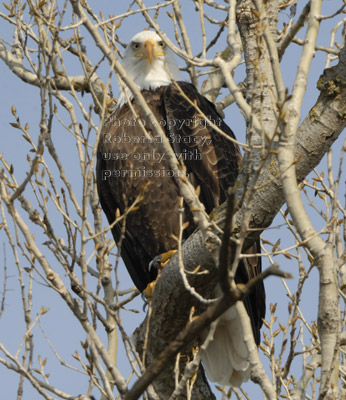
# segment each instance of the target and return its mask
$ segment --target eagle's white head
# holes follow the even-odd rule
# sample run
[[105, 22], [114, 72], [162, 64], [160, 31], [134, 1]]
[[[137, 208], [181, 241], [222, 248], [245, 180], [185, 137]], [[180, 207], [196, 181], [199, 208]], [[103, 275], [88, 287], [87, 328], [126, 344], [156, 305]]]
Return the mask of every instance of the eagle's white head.
[[[161, 86], [167, 85], [171, 83], [173, 79], [177, 81], [181, 79], [178, 65], [171, 51], [166, 46], [158, 34], [153, 31], [142, 31], [134, 36], [126, 48], [123, 59], [122, 64], [129, 75], [138, 86], [140, 90], [147, 89], [155, 89]], [[117, 107], [121, 106], [127, 102], [127, 95], [131, 100], [133, 96], [130, 90], [126, 87], [126, 95], [122, 90], [118, 100]]]

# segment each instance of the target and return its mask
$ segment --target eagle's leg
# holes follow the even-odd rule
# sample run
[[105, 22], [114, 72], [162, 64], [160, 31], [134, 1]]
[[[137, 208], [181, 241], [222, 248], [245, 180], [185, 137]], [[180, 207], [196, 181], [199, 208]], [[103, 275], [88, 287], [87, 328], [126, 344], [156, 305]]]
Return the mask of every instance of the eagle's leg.
[[176, 252], [178, 250], [171, 250], [167, 252], [166, 252], [154, 257], [152, 261], [150, 262], [148, 268], [150, 272], [152, 268], [157, 269], [158, 273], [156, 280], [150, 282], [144, 290], [143, 293], [144, 294], [143, 299], [145, 296], [145, 302], [150, 301], [156, 281], [158, 278], [160, 274], [161, 269], [168, 263], [171, 258]]
[[148, 268], [150, 272], [152, 268], [156, 269], [158, 272], [168, 263], [171, 258], [176, 252], [178, 250], [170, 250], [170, 251], [163, 253], [154, 257], [152, 261], [150, 262]]

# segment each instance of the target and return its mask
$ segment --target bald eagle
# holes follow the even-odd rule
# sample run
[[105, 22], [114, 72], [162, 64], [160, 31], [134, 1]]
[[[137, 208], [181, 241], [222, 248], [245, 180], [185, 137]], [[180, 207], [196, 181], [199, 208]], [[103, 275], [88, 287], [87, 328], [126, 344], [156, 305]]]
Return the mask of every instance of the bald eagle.
[[[151, 261], [158, 255], [177, 248], [176, 238], [179, 233], [179, 190], [165, 155], [161, 153], [158, 144], [160, 137], [156, 137], [149, 120], [139, 118], [139, 109], [129, 89], [123, 86], [115, 111], [103, 124], [97, 152], [97, 185], [100, 202], [110, 224], [114, 222], [117, 210], [123, 213], [137, 200], [136, 208], [126, 216], [126, 221], [116, 224], [111, 230], [132, 280], [141, 292], [156, 277], [158, 271], [150, 266]], [[173, 55], [159, 36], [154, 31], [144, 31], [135, 35], [126, 48], [122, 63], [128, 74], [138, 86], [144, 98], [162, 127], [177, 157], [184, 161], [188, 178], [195, 187], [200, 186], [200, 199], [208, 213], [227, 199], [227, 188], [235, 184], [242, 156], [237, 145], [214, 129], [210, 121], [217, 126], [230, 138], [234, 138], [234, 134], [221, 118], [214, 105], [201, 95], [192, 84], [181, 81], [179, 69]], [[250, 370], [247, 351], [243, 341], [243, 331], [238, 322], [238, 311], [235, 305], [220, 318], [212, 340], [203, 354], [202, 359], [208, 378], [220, 384], [238, 386], [249, 378]], [[252, 324], [255, 341], [260, 343], [260, 330], [265, 311], [265, 296], [263, 286], [261, 282], [244, 302]], [[242, 260], [238, 268], [236, 281], [245, 283], [261, 271], [261, 258], [253, 257]], [[185, 206], [184, 219], [190, 223], [184, 231], [184, 238], [188, 237], [196, 228], [191, 211]], [[208, 121], [197, 111], [197, 107], [207, 116]], [[151, 140], [144, 134], [143, 126], [150, 136]]]

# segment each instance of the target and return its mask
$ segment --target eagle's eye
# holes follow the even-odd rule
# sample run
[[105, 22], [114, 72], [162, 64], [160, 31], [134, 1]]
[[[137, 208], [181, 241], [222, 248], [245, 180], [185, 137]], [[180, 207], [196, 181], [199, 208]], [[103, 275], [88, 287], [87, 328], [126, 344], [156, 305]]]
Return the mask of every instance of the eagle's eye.
[[164, 47], [165, 49], [165, 43], [163, 41], [159, 41], [158, 44], [159, 47], [163, 49]]
[[134, 50], [138, 50], [140, 46], [140, 44], [136, 42], [133, 42], [132, 46]]

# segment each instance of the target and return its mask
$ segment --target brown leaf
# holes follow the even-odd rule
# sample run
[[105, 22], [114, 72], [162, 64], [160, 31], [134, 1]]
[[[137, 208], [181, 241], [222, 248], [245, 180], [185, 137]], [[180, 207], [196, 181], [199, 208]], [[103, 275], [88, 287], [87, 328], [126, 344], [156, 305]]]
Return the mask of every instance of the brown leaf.
[[[5, 8], [9, 11], [13, 10], [12, 9], [10, 6], [4, 3], [2, 3]], [[14, 107], [13, 105], [12, 107]]]

